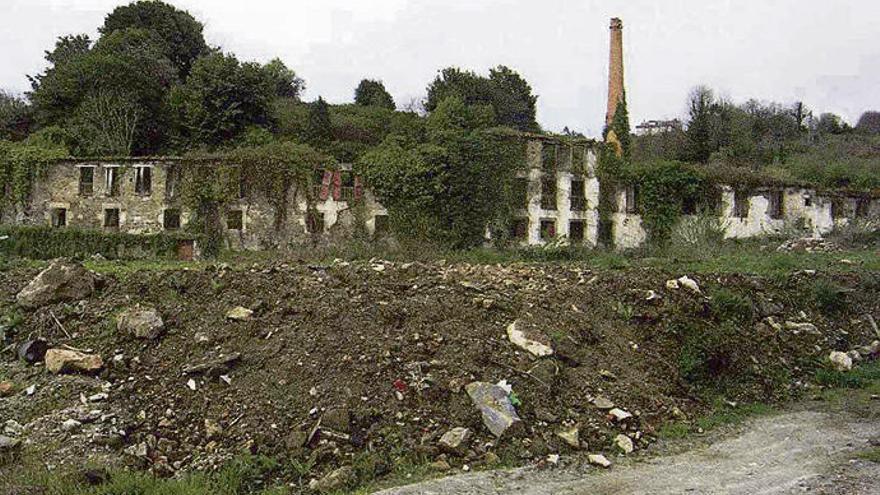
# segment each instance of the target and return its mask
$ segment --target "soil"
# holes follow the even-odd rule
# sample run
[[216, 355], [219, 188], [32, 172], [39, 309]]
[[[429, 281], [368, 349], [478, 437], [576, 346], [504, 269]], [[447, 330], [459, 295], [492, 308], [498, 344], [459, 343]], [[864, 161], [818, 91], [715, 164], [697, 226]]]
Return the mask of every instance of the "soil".
[[[542, 463], [550, 453], [604, 452], [613, 455], [613, 438], [622, 432], [634, 438], [637, 450], [649, 449], [661, 424], [699, 416], [714, 407], [704, 390], [709, 387], [730, 402], [782, 400], [809, 390], [815, 367], [834, 349], [848, 350], [876, 339], [862, 315], [878, 311], [877, 286], [865, 284], [858, 274], [836, 275], [834, 282], [847, 290], [844, 308], [827, 315], [816, 309], [811, 291], [819, 274], [797, 273], [775, 279], [734, 275], [694, 275], [703, 294], [666, 288], [666, 280], [684, 275], [647, 269], [593, 272], [576, 264], [447, 265], [374, 261], [319, 266], [272, 264], [244, 268], [219, 265], [202, 270], [146, 270], [103, 275], [97, 292], [84, 301], [48, 305], [26, 313], [15, 308], [14, 297], [40, 270], [18, 267], [0, 272], [0, 310], [21, 315], [21, 322], [6, 333], [7, 344], [17, 344], [34, 337], [100, 354], [107, 365], [98, 376], [51, 375], [40, 365], [27, 365], [10, 352], [0, 354], [0, 378], [12, 381], [19, 393], [0, 400], [0, 418], [21, 424], [22, 459], [34, 459], [51, 469], [81, 469], [87, 465], [137, 467], [165, 476], [196, 470], [213, 470], [242, 453], [265, 455], [310, 466], [307, 475], [278, 470], [277, 478], [301, 486], [342, 466], [354, 466], [359, 482], [395, 476], [403, 466], [445, 459], [453, 469]], [[496, 440], [462, 388], [474, 380], [511, 383], [522, 423]], [[167, 326], [161, 338], [149, 342], [116, 331], [115, 316], [136, 303], [157, 308]], [[540, 360], [509, 342], [505, 328], [515, 320], [543, 334], [555, 353]], [[738, 323], [716, 309], [709, 297], [723, 289], [745, 297], [754, 313]], [[474, 431], [470, 447], [461, 456], [442, 454], [436, 444], [443, 433], [460, 425]], [[682, 374], [683, 351], [696, 335], [716, 335], [714, 348], [688, 358], [693, 375]], [[596, 396], [606, 397], [635, 417], [619, 424], [590, 402]], [[776, 330], [762, 320], [772, 314], [776, 321], [813, 322], [820, 332]], [[570, 424], [580, 427], [581, 448], [569, 447], [554, 434]], [[238, 305], [251, 309], [254, 316], [244, 321], [227, 320], [226, 313]], [[68, 418], [83, 424], [68, 431], [61, 427]], [[0, 474], [16, 467], [15, 462], [0, 466]], [[29, 396], [20, 391], [33, 385], [37, 392]], [[88, 398], [106, 392], [105, 400]]]

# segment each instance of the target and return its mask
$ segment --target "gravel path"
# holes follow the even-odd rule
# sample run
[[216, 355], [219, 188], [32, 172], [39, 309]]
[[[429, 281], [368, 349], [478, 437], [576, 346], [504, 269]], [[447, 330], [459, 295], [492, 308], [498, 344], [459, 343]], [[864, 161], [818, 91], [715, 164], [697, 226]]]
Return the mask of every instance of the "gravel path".
[[731, 436], [680, 454], [654, 457], [600, 472], [596, 469], [543, 471], [531, 469], [485, 472], [457, 476], [381, 491], [380, 495], [503, 494], [557, 495], [564, 494], [782, 494], [806, 493], [864, 495], [877, 493], [880, 482], [880, 464], [854, 459], [854, 453], [871, 448], [880, 440], [880, 422], [833, 411], [802, 410], [756, 419], [748, 423]]

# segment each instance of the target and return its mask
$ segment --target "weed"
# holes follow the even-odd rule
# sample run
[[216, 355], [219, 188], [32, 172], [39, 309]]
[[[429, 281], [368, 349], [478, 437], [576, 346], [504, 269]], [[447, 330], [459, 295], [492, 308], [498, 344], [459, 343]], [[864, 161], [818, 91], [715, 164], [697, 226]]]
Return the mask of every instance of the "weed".
[[746, 296], [738, 294], [728, 289], [720, 289], [712, 295], [711, 307], [714, 315], [719, 321], [737, 321], [741, 323], [748, 323], [752, 322], [754, 309], [751, 300]]
[[880, 464], [880, 448], [874, 448], [869, 450], [867, 450], [856, 454], [857, 458], [871, 462]]
[[856, 367], [847, 372], [842, 372], [827, 368], [818, 369], [814, 376], [816, 383], [822, 386], [833, 388], [846, 388], [855, 389], [867, 387], [876, 381], [880, 380], [880, 362], [874, 362]]
[[672, 440], [681, 439], [687, 437], [691, 430], [688, 424], [680, 422], [671, 423], [665, 424], [658, 429], [658, 436], [663, 439]]
[[837, 312], [843, 308], [844, 304], [844, 292], [842, 288], [832, 282], [822, 279], [820, 279], [814, 282], [812, 289], [812, 298], [817, 308], [826, 314], [832, 314]]
[[632, 305], [624, 303], [621, 301], [616, 301], [614, 307], [615, 312], [623, 321], [628, 322], [633, 318], [635, 311]]

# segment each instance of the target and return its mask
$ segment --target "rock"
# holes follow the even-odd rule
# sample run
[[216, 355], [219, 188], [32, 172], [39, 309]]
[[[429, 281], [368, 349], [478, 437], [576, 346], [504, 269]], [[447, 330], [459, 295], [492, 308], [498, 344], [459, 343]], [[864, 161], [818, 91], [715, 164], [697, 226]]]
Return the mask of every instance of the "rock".
[[667, 280], [666, 287], [666, 288], [670, 290], [676, 290], [680, 288], [678, 281], [674, 279]]
[[216, 439], [220, 437], [223, 433], [223, 429], [216, 421], [209, 419], [205, 419], [204, 424], [206, 437], [210, 440]]
[[537, 379], [549, 386], [555, 385], [559, 372], [559, 365], [552, 359], [546, 359], [544, 360], [540, 360], [530, 369], [528, 373]]
[[853, 364], [852, 359], [845, 353], [838, 351], [834, 351], [830, 353], [829, 358], [835, 370], [841, 372], [851, 371]]
[[242, 321], [250, 319], [253, 315], [253, 311], [247, 308], [239, 306], [228, 311], [226, 315], [227, 319], [238, 321]]
[[0, 434], [0, 455], [14, 450], [20, 446], [20, 440], [9, 437]]
[[601, 410], [609, 410], [615, 407], [614, 402], [602, 396], [598, 396], [593, 399], [593, 405], [597, 408]]
[[701, 291], [696, 281], [692, 279], [685, 275], [677, 279], [678, 284], [682, 287], [689, 290], [694, 293], [701, 294]]
[[621, 450], [625, 454], [631, 454], [634, 450], [634, 445], [632, 440], [627, 436], [623, 434], [620, 434], [615, 437], [614, 442], [616, 447]]
[[146, 442], [141, 442], [141, 443], [127, 447], [124, 451], [127, 455], [138, 458], [147, 459], [149, 451]]
[[136, 305], [128, 309], [118, 316], [117, 321], [117, 329], [121, 332], [133, 335], [137, 338], [151, 340], [158, 338], [162, 333], [164, 329], [164, 322], [156, 309], [148, 307], [143, 307]]
[[435, 471], [441, 472], [445, 472], [451, 470], [451, 465], [446, 461], [442, 459], [435, 461], [430, 464], [430, 468]]
[[95, 289], [95, 278], [93, 274], [84, 268], [81, 264], [64, 260], [57, 260], [52, 262], [50, 266], [38, 274], [25, 288], [20, 291], [16, 297], [18, 304], [26, 308], [35, 308], [56, 302], [81, 300], [89, 296]]
[[611, 462], [607, 458], [600, 454], [589, 454], [588, 459], [589, 463], [595, 465], [599, 466], [603, 468], [608, 468], [611, 466]]
[[14, 436], [20, 436], [24, 432], [24, 428], [21, 424], [14, 420], [7, 420], [4, 426], [3, 432], [7, 435]]
[[813, 334], [818, 334], [820, 333], [815, 325], [809, 322], [801, 323], [790, 321], [785, 321], [785, 328], [791, 331], [796, 334], [802, 332]]
[[13, 395], [15, 392], [15, 388], [14, 384], [10, 381], [0, 381], [0, 397], [7, 397]]
[[549, 339], [544, 335], [535, 329], [525, 329], [520, 320], [516, 320], [507, 327], [507, 334], [510, 341], [515, 345], [538, 357], [548, 356], [553, 354], [553, 349], [549, 345]]
[[237, 362], [241, 360], [241, 353], [234, 353], [220, 358], [187, 367], [183, 371], [184, 374], [191, 375], [203, 374], [210, 377], [217, 378], [231, 369]]
[[27, 341], [20, 345], [18, 351], [19, 358], [26, 362], [31, 364], [43, 361], [48, 348], [48, 343], [44, 339], [39, 338]]
[[556, 432], [556, 435], [571, 447], [576, 449], [580, 448], [579, 433], [579, 429], [576, 425]]
[[560, 456], [557, 454], [550, 454], [546, 456], [546, 461], [550, 464], [554, 465], [558, 465], [558, 464], [560, 460]]
[[46, 352], [45, 360], [47, 370], [55, 374], [68, 373], [93, 373], [99, 370], [103, 367], [103, 362], [101, 356], [94, 354], [90, 354], [64, 349], [51, 349]]
[[284, 441], [285, 445], [291, 456], [299, 456], [304, 450], [305, 445], [308, 439], [308, 433], [300, 430], [292, 430], [287, 436]]
[[852, 350], [848, 352], [847, 353], [847, 354], [851, 359], [854, 363], [862, 360], [862, 357], [858, 350]]
[[323, 493], [331, 492], [339, 490], [353, 483], [355, 479], [355, 474], [351, 467], [344, 466], [331, 472], [319, 480], [312, 480], [309, 484], [309, 488], [315, 491]]
[[326, 427], [337, 432], [348, 433], [350, 432], [350, 415], [349, 410], [345, 407], [337, 407], [327, 410], [323, 415], [321, 421], [321, 426]]
[[483, 423], [498, 438], [509, 428], [520, 421], [515, 409], [508, 398], [508, 394], [501, 386], [485, 382], [472, 382], [464, 388], [475, 405], [481, 411]]
[[458, 455], [463, 455], [467, 448], [472, 435], [470, 430], [468, 428], [456, 427], [443, 434], [439, 441], [440, 448], [446, 452]]
[[74, 431], [78, 429], [82, 426], [81, 422], [74, 419], [66, 419], [62, 424], [62, 430], [69, 432]]
[[609, 415], [612, 416], [615, 422], [621, 422], [632, 417], [632, 414], [624, 410], [618, 408], [614, 408], [609, 411]]

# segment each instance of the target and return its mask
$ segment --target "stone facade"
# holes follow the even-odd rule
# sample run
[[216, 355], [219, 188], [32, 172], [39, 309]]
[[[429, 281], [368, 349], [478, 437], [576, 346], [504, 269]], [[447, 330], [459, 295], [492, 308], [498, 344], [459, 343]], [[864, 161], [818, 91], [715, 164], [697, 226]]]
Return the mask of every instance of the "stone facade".
[[[181, 200], [179, 182], [184, 163], [177, 158], [112, 161], [68, 161], [56, 163], [34, 186], [28, 207], [3, 214], [3, 222], [30, 225], [51, 225], [145, 234], [184, 229], [195, 215]], [[516, 174], [516, 193], [523, 207], [515, 210], [511, 234], [521, 245], [572, 244], [593, 247], [600, 243], [599, 182], [595, 175], [598, 149], [594, 141], [528, 134], [521, 137], [526, 143], [525, 162]], [[274, 206], [267, 198], [243, 190], [240, 198], [220, 207], [220, 221], [228, 249], [283, 249], [320, 242], [329, 243], [342, 241], [359, 232], [371, 238], [381, 234], [387, 223], [387, 213], [367, 189], [355, 194], [356, 181], [349, 165], [341, 165], [338, 172], [315, 170], [317, 184], [337, 172], [340, 187], [322, 191], [320, 184], [311, 196], [293, 186], [288, 193], [286, 210], [279, 220]], [[790, 187], [749, 189], [747, 193], [722, 185], [719, 191], [718, 216], [727, 238], [744, 238], [775, 233], [796, 226], [811, 235], [823, 235], [854, 217], [880, 216], [880, 200], [850, 196], [840, 192]], [[619, 249], [640, 247], [648, 238], [639, 211], [638, 185], [616, 190], [607, 231], [608, 240]], [[351, 200], [357, 195], [363, 197], [357, 204]], [[306, 197], [316, 198], [310, 208]]]

